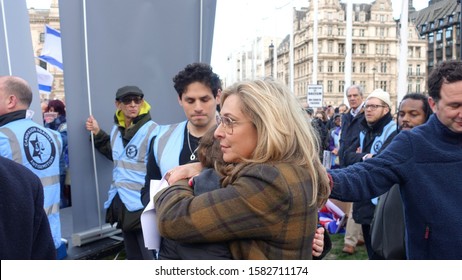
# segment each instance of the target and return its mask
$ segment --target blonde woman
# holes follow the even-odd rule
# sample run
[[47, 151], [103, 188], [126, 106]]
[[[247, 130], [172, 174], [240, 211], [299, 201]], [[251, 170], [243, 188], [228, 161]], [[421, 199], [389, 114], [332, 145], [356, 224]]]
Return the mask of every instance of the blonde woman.
[[305, 113], [295, 98], [286, 87], [276, 82], [267, 80], [257, 80], [238, 83], [223, 91], [221, 99], [221, 111], [215, 136], [219, 141], [226, 167], [219, 170], [223, 178], [222, 188], [194, 197], [193, 190], [186, 184], [177, 184], [158, 193], [154, 199], [158, 213], [158, 223], [161, 235], [182, 242], [195, 243], [228, 241], [233, 259], [312, 259], [312, 243], [317, 223], [317, 210], [326, 200], [329, 194], [329, 184], [318, 156], [316, 135], [307, 121]]

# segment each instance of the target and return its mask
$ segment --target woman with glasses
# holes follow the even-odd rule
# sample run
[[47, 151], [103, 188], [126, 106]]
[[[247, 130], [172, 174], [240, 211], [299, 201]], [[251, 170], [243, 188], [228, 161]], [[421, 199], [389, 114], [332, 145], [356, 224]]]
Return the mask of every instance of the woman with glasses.
[[323, 175], [324, 170], [318, 156], [316, 136], [312, 128], [308, 125], [305, 113], [295, 98], [285, 86], [273, 81], [256, 80], [238, 83], [222, 92], [221, 110], [214, 136], [219, 140], [225, 166], [219, 170], [222, 180], [222, 188], [194, 197], [193, 189], [182, 181], [158, 193], [154, 199], [159, 219], [158, 224], [161, 235], [182, 242], [193, 243], [216, 242], [228, 242], [232, 257], [236, 259], [312, 259], [312, 243], [317, 223], [317, 210], [326, 200], [329, 194], [328, 180]]
[[127, 259], [153, 259], [153, 254], [145, 246], [141, 228], [140, 216], [144, 208], [141, 202], [141, 189], [145, 183], [146, 167], [150, 142], [157, 132], [157, 124], [151, 120], [150, 111], [151, 106], [143, 99], [144, 95], [140, 88], [133, 86], [125, 86], [118, 89], [116, 93], [115, 104], [117, 109], [114, 118], [115, 123], [110, 135], [101, 129], [92, 115], [87, 119], [86, 128], [94, 134], [94, 146], [110, 160], [114, 162], [113, 179], [108, 194], [108, 199], [103, 206], [107, 209], [106, 216], [106, 221], [112, 225], [117, 223], [117, 227], [122, 230]]

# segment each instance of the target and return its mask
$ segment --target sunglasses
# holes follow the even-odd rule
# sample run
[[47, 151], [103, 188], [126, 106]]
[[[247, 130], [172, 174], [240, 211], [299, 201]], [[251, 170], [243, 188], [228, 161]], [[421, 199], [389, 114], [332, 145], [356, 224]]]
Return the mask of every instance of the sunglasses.
[[122, 98], [121, 97], [120, 102], [121, 102], [125, 105], [129, 105], [133, 102], [135, 102], [135, 104], [140, 104], [143, 100], [143, 98], [139, 96], [127, 96]]

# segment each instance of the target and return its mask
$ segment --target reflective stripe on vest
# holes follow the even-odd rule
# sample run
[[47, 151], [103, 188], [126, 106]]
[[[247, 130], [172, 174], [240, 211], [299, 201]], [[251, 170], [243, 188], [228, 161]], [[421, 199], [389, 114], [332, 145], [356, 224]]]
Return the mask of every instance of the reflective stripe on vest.
[[150, 121], [141, 126], [126, 146], [124, 147], [122, 136], [117, 126], [114, 126], [111, 133], [111, 140], [112, 154], [114, 163], [113, 174], [113, 181], [108, 193], [108, 200], [104, 203], [105, 209], [109, 207], [115, 195], [118, 193], [126, 208], [130, 211], [136, 211], [144, 207], [141, 202], [141, 190], [144, 185], [146, 173], [146, 167], [149, 148], [149, 143], [156, 134], [157, 123]]
[[160, 171], [163, 176], [171, 169], [179, 165], [179, 159], [181, 151], [183, 147], [184, 141], [184, 133], [187, 121], [167, 126], [163, 126], [159, 131], [159, 133], [155, 141], [153, 150], [156, 161]]

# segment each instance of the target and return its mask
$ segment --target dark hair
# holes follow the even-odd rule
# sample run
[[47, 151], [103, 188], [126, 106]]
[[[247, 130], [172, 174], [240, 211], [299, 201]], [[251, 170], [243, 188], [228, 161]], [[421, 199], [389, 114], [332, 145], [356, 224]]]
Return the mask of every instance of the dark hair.
[[206, 168], [216, 168], [216, 164], [220, 165], [224, 165], [223, 157], [223, 153], [221, 151], [220, 147], [220, 143], [214, 137], [214, 133], [217, 127], [218, 126], [214, 126], [208, 130], [201, 138], [199, 142], [198, 151], [198, 158], [202, 166]]
[[462, 81], [462, 62], [454, 60], [447, 60], [449, 61], [444, 61], [437, 65], [430, 74], [428, 78], [428, 88], [429, 96], [432, 97], [435, 102], [439, 101], [441, 97], [440, 93], [441, 89], [443, 83], [451, 83], [459, 81]]
[[[423, 108], [422, 108], [425, 114], [425, 121], [427, 121], [433, 112], [432, 111], [430, 107], [428, 102], [428, 98], [426, 95], [419, 93], [409, 93], [404, 96], [400, 102], [399, 106], [398, 107], [398, 112], [401, 107], [402, 102], [407, 99], [417, 100], [421, 100], [423, 104]], [[398, 117], [399, 119], [399, 114]]]
[[212, 91], [213, 96], [216, 97], [219, 89], [221, 89], [221, 83], [220, 79], [218, 75], [212, 71], [212, 67], [207, 64], [203, 63], [194, 63], [188, 65], [173, 78], [174, 87], [178, 94], [181, 100], [182, 95], [186, 90], [189, 85], [194, 82], [199, 82], [209, 87]]
[[65, 106], [63, 102], [59, 100], [52, 100], [48, 102], [48, 106], [46, 111], [48, 112], [49, 111], [51, 107], [53, 107], [55, 112], [57, 112], [59, 115], [66, 116]]

